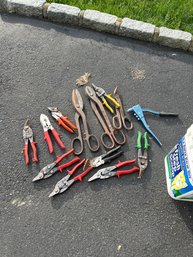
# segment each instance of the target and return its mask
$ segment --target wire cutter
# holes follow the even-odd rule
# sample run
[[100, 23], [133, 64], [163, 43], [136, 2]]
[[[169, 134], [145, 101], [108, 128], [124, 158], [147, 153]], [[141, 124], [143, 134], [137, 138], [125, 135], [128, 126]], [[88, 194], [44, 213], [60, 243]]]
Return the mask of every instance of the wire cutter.
[[[142, 175], [146, 168], [147, 168], [148, 164], [148, 149], [150, 146], [148, 139], [147, 132], [145, 132], [142, 140], [142, 134], [139, 130], [138, 132], [136, 148], [138, 149], [138, 163], [140, 170], [139, 169], [139, 174], [138, 178], [141, 178]], [[142, 151], [142, 143], [143, 145], [143, 154]]]
[[65, 148], [65, 146], [61, 140], [60, 138], [60, 134], [58, 134], [56, 130], [55, 130], [51, 124], [49, 119], [46, 115], [42, 114], [40, 116], [40, 121], [43, 127], [44, 133], [44, 139], [47, 143], [49, 151], [51, 154], [54, 151], [51, 139], [48, 131], [51, 130], [52, 133], [55, 139], [59, 146], [63, 149]]
[[97, 95], [102, 101], [103, 104], [108, 108], [111, 113], [114, 113], [114, 111], [111, 106], [110, 106], [105, 98], [105, 97], [111, 101], [115, 106], [116, 108], [120, 108], [120, 104], [110, 95], [112, 94], [106, 94], [105, 90], [103, 88], [95, 86], [92, 82], [92, 87], [93, 87]]
[[84, 170], [84, 175], [83, 173], [70, 180], [69, 179], [75, 172], [77, 169], [85, 163], [85, 159], [84, 159], [76, 165], [73, 169], [69, 170], [67, 170], [67, 174], [68, 173], [65, 177], [58, 181], [56, 185], [55, 186], [54, 190], [52, 192], [49, 196], [50, 197], [52, 197], [58, 194], [62, 193], [67, 190], [70, 185], [71, 185], [76, 181], [82, 181], [83, 177], [90, 171], [91, 171], [91, 168], [90, 168], [85, 171]]
[[57, 160], [52, 163], [47, 165], [43, 168], [41, 170], [38, 174], [32, 181], [34, 182], [40, 180], [45, 179], [50, 177], [57, 172], [57, 171], [62, 172], [63, 169], [68, 167], [75, 163], [76, 162], [80, 161], [80, 159], [79, 157], [75, 157], [74, 159], [67, 163], [61, 165], [57, 167], [55, 167], [59, 162], [67, 156], [74, 152], [74, 149], [72, 149], [70, 150], [59, 157], [58, 156]]
[[23, 152], [25, 158], [25, 162], [27, 166], [29, 163], [28, 146], [29, 140], [33, 151], [33, 162], [38, 162], [37, 152], [36, 147], [37, 142], [34, 142], [33, 139], [33, 132], [30, 126], [29, 125], [29, 119], [27, 119], [24, 125], [23, 132], [23, 137], [25, 144], [22, 152]]
[[72, 133], [74, 133], [74, 130], [77, 130], [77, 128], [68, 118], [68, 117], [62, 115], [62, 114], [58, 109], [57, 107], [47, 107], [48, 109], [51, 113], [52, 117], [56, 119], [59, 125], [60, 125], [69, 132]]
[[135, 117], [139, 120], [140, 120], [143, 125], [148, 132], [150, 133], [157, 143], [161, 146], [163, 144], [160, 141], [150, 128], [150, 127], [146, 121], [145, 117], [144, 116], [144, 112], [148, 112], [153, 114], [158, 115], [161, 117], [176, 117], [179, 115], [176, 113], [172, 113], [160, 112], [145, 108], [142, 108], [139, 104], [134, 106], [133, 107], [128, 109], [127, 112], [133, 112]]
[[119, 176], [129, 174], [139, 171], [139, 167], [135, 166], [133, 168], [126, 170], [120, 170], [116, 171], [116, 169], [118, 169], [124, 166], [135, 163], [136, 161], [136, 159], [132, 159], [134, 160], [129, 160], [122, 162], [119, 161], [116, 165], [104, 168], [97, 171], [88, 181], [90, 182], [97, 179], [106, 179], [114, 176], [121, 177]]
[[89, 160], [88, 158], [86, 161], [84, 167], [84, 169], [88, 167], [90, 167], [95, 168], [100, 166], [106, 163], [110, 162], [114, 159], [118, 157], [123, 154], [123, 151], [119, 151], [119, 150], [121, 146], [117, 146], [117, 147], [109, 151], [104, 154], [100, 155], [102, 156], [94, 157], [96, 158]]

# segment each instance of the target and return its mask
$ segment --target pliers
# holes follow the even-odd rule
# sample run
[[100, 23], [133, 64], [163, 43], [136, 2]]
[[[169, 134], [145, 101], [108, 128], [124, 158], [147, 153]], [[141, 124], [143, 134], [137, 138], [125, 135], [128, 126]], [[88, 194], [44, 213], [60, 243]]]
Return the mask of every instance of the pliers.
[[160, 112], [145, 108], [142, 108], [139, 104], [134, 106], [133, 107], [128, 109], [127, 112], [133, 112], [137, 119], [140, 120], [145, 128], [152, 136], [161, 147], [162, 143], [160, 141], [150, 128], [150, 127], [146, 121], [144, 116], [144, 112], [148, 112], [153, 114], [155, 115], [159, 115], [161, 117], [176, 117], [179, 115], [176, 113], [172, 113]]
[[29, 140], [33, 151], [33, 162], [38, 162], [37, 152], [36, 147], [37, 142], [34, 142], [33, 139], [33, 132], [30, 126], [29, 125], [29, 119], [27, 119], [24, 125], [23, 132], [23, 137], [25, 144], [22, 152], [23, 152], [25, 158], [25, 162], [27, 166], [29, 163], [28, 146]]
[[139, 171], [139, 167], [135, 166], [133, 168], [126, 170], [121, 170], [115, 171], [115, 170], [127, 165], [132, 164], [136, 162], [136, 159], [132, 159], [134, 160], [130, 160], [122, 162], [119, 161], [116, 165], [104, 168], [97, 171], [88, 181], [90, 182], [97, 179], [106, 179], [114, 176], [121, 177], [119, 176], [129, 174]]
[[100, 166], [106, 163], [110, 162], [114, 159], [118, 157], [123, 154], [123, 151], [119, 151], [119, 150], [121, 146], [116, 146], [118, 147], [114, 148], [111, 150], [107, 152], [106, 153], [92, 159], [87, 159], [84, 166], [84, 169], [88, 167], [90, 167], [95, 168]]
[[48, 109], [51, 113], [52, 117], [56, 119], [59, 125], [60, 125], [69, 132], [72, 133], [74, 133], [74, 130], [77, 130], [77, 128], [68, 118], [68, 117], [62, 115], [62, 114], [58, 109], [57, 107], [47, 107]]
[[50, 122], [48, 117], [46, 115], [42, 114], [40, 116], [40, 121], [43, 127], [44, 133], [44, 139], [47, 143], [48, 147], [50, 153], [52, 153], [54, 149], [53, 148], [52, 142], [48, 131], [51, 130], [52, 133], [56, 141], [61, 148], [64, 149], [65, 147], [64, 143], [62, 142], [60, 138], [60, 134], [57, 133], [57, 132], [53, 127]]
[[114, 111], [111, 106], [110, 106], [105, 98], [105, 97], [111, 101], [115, 106], [116, 108], [120, 108], [120, 104], [112, 97], [111, 98], [111, 94], [107, 94], [103, 88], [95, 86], [92, 82], [92, 87], [93, 87], [97, 95], [102, 101], [103, 104], [108, 108], [111, 113], [114, 113]]
[[86, 174], [92, 170], [92, 168], [91, 167], [86, 170], [82, 173], [72, 179], [69, 180], [70, 177], [74, 174], [77, 169], [85, 163], [85, 159], [84, 159], [76, 165], [72, 170], [67, 170], [67, 175], [59, 181], [57, 183], [55, 186], [54, 190], [52, 192], [49, 196], [50, 197], [52, 197], [56, 195], [64, 192], [76, 181], [82, 181], [83, 177], [87, 175]]
[[[141, 178], [142, 175], [146, 168], [147, 168], [148, 164], [148, 149], [150, 146], [148, 139], [147, 132], [145, 132], [143, 136], [143, 141], [142, 138], [142, 134], [139, 130], [138, 132], [136, 148], [138, 149], [138, 163], [140, 170], [139, 169], [139, 174], [138, 178]], [[143, 153], [142, 150], [142, 143], [143, 145]]]
[[80, 161], [80, 158], [78, 157], [76, 157], [69, 162], [67, 163], [65, 163], [57, 167], [55, 167], [62, 159], [74, 152], [74, 149], [72, 149], [70, 150], [59, 157], [52, 163], [47, 165], [43, 168], [41, 170], [38, 174], [32, 181], [34, 182], [39, 180], [46, 179], [50, 177], [57, 172], [57, 171], [62, 172], [63, 169], [68, 167], [75, 163], [76, 162]]

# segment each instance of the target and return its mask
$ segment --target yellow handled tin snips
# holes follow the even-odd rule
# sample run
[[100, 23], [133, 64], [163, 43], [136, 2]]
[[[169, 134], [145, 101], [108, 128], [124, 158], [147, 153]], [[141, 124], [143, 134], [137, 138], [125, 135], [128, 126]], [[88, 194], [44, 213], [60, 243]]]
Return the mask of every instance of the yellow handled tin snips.
[[95, 86], [93, 83], [92, 86], [95, 91], [97, 95], [102, 101], [103, 104], [108, 108], [111, 113], [114, 113], [114, 110], [113, 109], [109, 104], [105, 98], [105, 97], [109, 100], [114, 104], [116, 108], [120, 108], [120, 104], [110, 95], [112, 94], [106, 94], [105, 90], [103, 88]]

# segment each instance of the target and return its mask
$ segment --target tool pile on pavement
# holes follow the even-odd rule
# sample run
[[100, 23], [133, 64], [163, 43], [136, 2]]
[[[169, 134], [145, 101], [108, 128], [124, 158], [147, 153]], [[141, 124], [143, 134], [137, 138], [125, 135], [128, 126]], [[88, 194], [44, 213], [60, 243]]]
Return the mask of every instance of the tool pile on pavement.
[[[76, 135], [71, 143], [71, 149], [60, 156], [52, 163], [45, 166], [33, 180], [33, 182], [48, 178], [57, 172], [61, 172], [65, 169], [67, 173], [55, 186], [54, 190], [49, 197], [65, 192], [75, 181], [82, 181], [85, 176], [92, 170], [104, 164], [109, 163], [116, 158], [123, 154], [121, 147], [127, 141], [125, 133], [122, 129], [129, 131], [133, 129], [133, 125], [129, 117], [124, 114], [123, 103], [116, 87], [112, 96], [106, 93], [104, 89], [93, 84], [90, 86], [86, 86], [85, 91], [90, 103], [92, 109], [104, 132], [101, 135], [100, 140], [90, 132], [89, 125], [84, 109], [84, 102], [78, 89], [72, 90], [72, 103], [75, 109], [75, 125], [59, 111], [57, 107], [48, 107], [52, 117], [67, 131]], [[139, 105], [136, 105], [126, 111], [134, 114], [138, 120], [142, 123], [147, 132], [143, 134], [138, 130], [136, 145], [137, 151], [137, 159], [138, 167], [136, 164], [136, 159], [126, 160], [122, 162], [118, 161], [117, 164], [100, 169], [88, 180], [89, 182], [98, 179], [105, 179], [114, 176], [120, 176], [137, 172], [140, 179], [148, 165], [148, 150], [150, 146], [147, 133], [148, 132], [159, 145], [162, 145], [160, 141], [150, 128], [145, 119], [144, 113], [147, 112], [164, 117], [175, 117], [179, 114], [171, 113], [159, 112], [144, 108]], [[44, 132], [44, 138], [48, 146], [49, 153], [53, 153], [54, 149], [49, 133], [51, 131], [55, 140], [61, 149], [65, 149], [65, 144], [61, 141], [60, 136], [51, 124], [50, 120], [45, 114], [41, 114], [40, 119]], [[33, 161], [38, 162], [36, 146], [37, 143], [33, 141], [33, 132], [29, 124], [29, 119], [24, 123], [23, 136], [25, 143], [23, 150], [26, 165], [29, 165], [28, 145], [29, 140], [33, 151]], [[101, 146], [107, 149], [105, 153], [92, 159], [81, 159], [76, 156], [82, 154], [84, 150], [84, 141], [86, 141], [88, 148], [93, 152], [97, 152]], [[71, 161], [57, 166], [58, 163], [71, 154], [76, 155]], [[70, 177], [82, 166], [83, 172], [72, 178]], [[120, 170], [119, 168], [132, 165], [131, 169]], [[112, 123], [105, 108], [105, 106], [112, 116]], [[76, 164], [71, 170], [66, 170], [66, 168]]]

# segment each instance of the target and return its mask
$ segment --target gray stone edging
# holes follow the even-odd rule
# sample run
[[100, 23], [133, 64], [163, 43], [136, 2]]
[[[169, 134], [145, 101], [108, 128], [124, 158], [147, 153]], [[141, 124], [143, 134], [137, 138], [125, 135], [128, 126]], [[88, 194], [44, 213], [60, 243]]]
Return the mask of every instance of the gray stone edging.
[[0, 12], [16, 13], [20, 15], [33, 16], [41, 18], [45, 18], [51, 21], [78, 26], [81, 26], [99, 31], [111, 33], [118, 35], [142, 40], [151, 42], [155, 42], [161, 45], [186, 50], [193, 52], [193, 37], [191, 33], [179, 30], [175, 30], [163, 27], [158, 28], [154, 25], [149, 23], [126, 18], [121, 19], [114, 15], [93, 10], [87, 10], [83, 11], [76, 7], [63, 4], [47, 3], [46, 0], [0, 0]]

